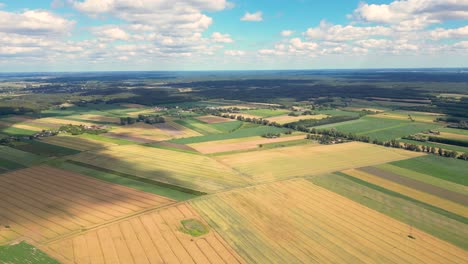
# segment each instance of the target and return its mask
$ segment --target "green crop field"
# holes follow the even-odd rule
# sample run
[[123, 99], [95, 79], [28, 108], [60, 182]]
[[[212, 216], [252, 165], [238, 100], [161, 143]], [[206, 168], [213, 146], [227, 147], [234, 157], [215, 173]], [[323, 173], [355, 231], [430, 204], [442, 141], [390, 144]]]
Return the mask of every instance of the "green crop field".
[[11, 170], [24, 168], [25, 166], [22, 165], [14, 162], [14, 161], [7, 160], [0, 157], [0, 173], [3, 173]]
[[414, 170], [404, 168], [389, 164], [381, 164], [374, 167], [406, 177], [415, 180], [427, 183], [448, 190], [466, 195], [468, 195], [468, 187], [463, 185], [459, 184], [436, 177], [414, 171]]
[[28, 166], [36, 164], [44, 160], [44, 158], [34, 154], [20, 150], [5, 146], [0, 146], [0, 156], [1, 158], [21, 165]]
[[120, 145], [128, 145], [135, 144], [135, 142], [128, 140], [117, 138], [115, 138], [107, 137], [103, 135], [83, 134], [76, 137], [87, 139], [104, 142], [105, 143], [110, 143]]
[[243, 110], [242, 113], [261, 117], [265, 118], [283, 115], [288, 113], [292, 111], [289, 110], [281, 109], [254, 109], [250, 110]]
[[240, 138], [245, 137], [260, 136], [264, 134], [271, 133], [281, 133], [287, 131], [287, 129], [268, 126], [254, 126], [256, 127], [241, 128], [230, 133], [222, 134], [216, 134], [204, 136], [187, 138], [183, 138], [179, 139], [171, 140], [171, 142], [182, 144], [188, 144], [204, 142], [210, 141], [230, 139]]
[[466, 186], [468, 185], [468, 177], [466, 177], [468, 170], [468, 162], [460, 160], [441, 157], [436, 156], [432, 155], [423, 156], [411, 159], [393, 162], [390, 164], [400, 167], [415, 171], [424, 174], [439, 178], [459, 184]]
[[6, 128], [0, 128], [0, 134], [2, 134], [10, 136], [28, 136], [33, 135], [38, 132], [35, 131], [24, 129], [12, 127], [8, 127]]
[[219, 130], [218, 130], [211, 125], [200, 121], [196, 119], [192, 118], [188, 118], [186, 119], [174, 119], [174, 122], [184, 126], [204, 135], [216, 134], [223, 133]]
[[65, 147], [56, 145], [54, 145], [39, 141], [35, 140], [29, 140], [16, 145], [15, 144], [15, 148], [24, 151], [32, 153], [38, 155], [47, 157], [51, 157], [55, 156], [57, 157], [69, 155], [78, 154], [80, 151]]
[[440, 130], [438, 131], [444, 132], [456, 134], [468, 136], [468, 130], [459, 129], [449, 128], [441, 128], [437, 130]]
[[237, 120], [235, 121], [231, 121], [219, 123], [210, 124], [210, 126], [224, 133], [229, 133], [234, 131], [240, 128], [243, 124], [243, 122], [241, 121], [237, 121]]
[[312, 112], [319, 114], [323, 114], [333, 116], [350, 116], [355, 117], [359, 116], [359, 113], [354, 111], [347, 111], [336, 109], [332, 109], [334, 110], [315, 110]]
[[468, 235], [468, 229], [465, 223], [460, 222], [446, 216], [440, 212], [434, 211], [432, 207], [412, 199], [356, 179], [345, 175], [329, 174], [331, 175], [318, 176], [309, 178], [313, 183], [323, 187], [377, 211], [422, 230], [426, 232], [456, 245], [464, 249], [468, 249], [468, 242], [465, 237]]
[[338, 123], [333, 125], [318, 126], [317, 129], [327, 129], [334, 128], [339, 131], [347, 133], [353, 133], [359, 135], [369, 136], [371, 139], [386, 140], [395, 139], [421, 132], [437, 128], [437, 124], [414, 122], [407, 120], [403, 120], [384, 118], [378, 118], [370, 116], [366, 116], [358, 120], [349, 121], [342, 124]]
[[49, 256], [38, 249], [30, 245], [25, 242], [23, 242], [14, 245], [0, 246], [0, 264], [59, 264], [59, 262]]

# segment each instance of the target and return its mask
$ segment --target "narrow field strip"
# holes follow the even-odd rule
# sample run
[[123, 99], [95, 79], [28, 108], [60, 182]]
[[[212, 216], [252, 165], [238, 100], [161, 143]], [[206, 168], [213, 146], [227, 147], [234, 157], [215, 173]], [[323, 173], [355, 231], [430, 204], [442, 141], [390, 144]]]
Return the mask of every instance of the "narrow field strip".
[[379, 177], [359, 170], [351, 169], [343, 171], [344, 174], [363, 180], [382, 187], [402, 194], [420, 201], [440, 208], [459, 215], [464, 217], [468, 217], [468, 212], [467, 207], [457, 203], [420, 191], [414, 189]]
[[430, 194], [458, 203], [465, 206], [468, 206], [468, 196], [461, 194], [442, 188], [429, 184], [419, 181], [407, 178], [391, 172], [386, 171], [373, 167], [364, 167], [359, 169], [360, 170], [368, 173], [399, 184]]

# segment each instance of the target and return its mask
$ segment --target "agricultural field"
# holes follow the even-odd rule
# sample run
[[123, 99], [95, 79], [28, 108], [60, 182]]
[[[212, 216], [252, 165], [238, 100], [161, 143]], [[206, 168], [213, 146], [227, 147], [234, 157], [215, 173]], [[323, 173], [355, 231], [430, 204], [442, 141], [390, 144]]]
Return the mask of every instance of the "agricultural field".
[[450, 181], [436, 177], [430, 175], [417, 172], [413, 170], [400, 167], [390, 164], [381, 164], [373, 167], [411, 179], [429, 184], [435, 186], [454, 192], [465, 195], [468, 195], [468, 186]]
[[447, 190], [417, 181], [409, 179], [390, 173], [386, 173], [378, 170], [379, 169], [352, 169], [341, 171], [345, 174], [361, 180], [401, 194], [427, 204], [429, 204], [455, 214], [468, 218], [468, 197]]
[[451, 128], [442, 128], [438, 129], [440, 132], [444, 132], [448, 133], [461, 135], [468, 136], [468, 130], [457, 129]]
[[250, 127], [245, 127], [244, 125], [240, 128], [232, 132], [228, 133], [207, 135], [205, 136], [200, 136], [188, 138], [183, 138], [172, 140], [170, 142], [182, 144], [189, 144], [205, 142], [211, 141], [233, 139], [257, 136], [261, 136], [268, 133], [283, 133], [289, 130], [288, 129], [269, 126], [263, 126], [252, 124], [247, 123], [247, 125], [253, 125]]
[[301, 135], [285, 136], [277, 138], [266, 138], [258, 136], [256, 137], [250, 137], [234, 139], [223, 140], [217, 141], [211, 141], [199, 143], [189, 144], [187, 145], [194, 149], [201, 153], [206, 154], [220, 153], [225, 152], [245, 150], [254, 149], [260, 148], [260, 145], [274, 143], [292, 141], [306, 138], [304, 134]]
[[213, 127], [209, 124], [201, 121], [195, 118], [185, 118], [187, 119], [182, 119], [174, 120], [175, 123], [179, 124], [195, 131], [203, 135], [216, 134], [220, 133], [222, 132], [218, 130]]
[[420, 173], [428, 175], [433, 177], [438, 178], [458, 184], [468, 186], [468, 178], [466, 177], [466, 173], [468, 170], [468, 163], [462, 160], [450, 159], [440, 157], [432, 155], [423, 156], [411, 159], [393, 162], [389, 163], [398, 167], [408, 169]]
[[14, 127], [15, 126], [11, 126], [7, 127], [0, 127], [0, 135], [13, 136], [29, 136], [33, 135], [38, 131], [32, 130], [30, 130], [22, 128]]
[[4, 264], [15, 263], [27, 263], [50, 264], [59, 264], [59, 262], [33, 246], [25, 242], [21, 242], [12, 245], [0, 246], [0, 263]]
[[[209, 263], [245, 263], [243, 259], [232, 249], [216, 231], [212, 230], [190, 206], [185, 203], [132, 217], [70, 237], [50, 243], [48, 247], [50, 254], [65, 263], [120, 263], [125, 264], [138, 263], [198, 263], [202, 264]], [[189, 220], [198, 222], [207, 228], [206, 233], [199, 236], [193, 236], [184, 232], [186, 227], [182, 224]]]
[[197, 197], [197, 195], [170, 188], [167, 186], [162, 185], [151, 182], [141, 181], [140, 179], [133, 177], [129, 177], [129, 175], [121, 174], [116, 172], [106, 171], [96, 167], [86, 166], [83, 164], [78, 165], [69, 161], [63, 162], [59, 161], [49, 164], [52, 166], [65, 170], [73, 172], [95, 178], [104, 181], [121, 185], [135, 189], [145, 192], [154, 194], [162, 196], [178, 201], [182, 201]]
[[408, 120], [404, 120], [385, 118], [381, 118], [370, 115], [372, 116], [367, 116], [360, 119], [341, 123], [325, 125], [316, 127], [318, 129], [327, 129], [334, 128], [340, 132], [353, 133], [357, 135], [368, 136], [372, 139], [385, 140], [385, 141], [402, 137], [438, 128], [437, 124], [418, 122], [413, 122]]
[[204, 192], [214, 192], [230, 188], [240, 187], [248, 185], [250, 182], [248, 178], [240, 174], [231, 168], [215, 160], [205, 156], [177, 151], [134, 145], [129, 145], [125, 146], [119, 146], [83, 153], [70, 157], [72, 160], [98, 167], [147, 179], [154, 181], [189, 189]]
[[116, 117], [102, 115], [90, 114], [81, 114], [77, 115], [72, 115], [64, 117], [62, 119], [76, 121], [80, 122], [91, 123], [99, 125], [117, 125], [120, 123], [120, 119]]
[[0, 159], [0, 174], [11, 170], [20, 169], [26, 167], [22, 165], [2, 158], [1, 156]]
[[[467, 97], [468, 73], [465, 69], [367, 70], [266, 71], [160, 72], [0, 73], [0, 264], [18, 264], [97, 263], [101, 264], [162, 263], [468, 263], [468, 127]], [[58, 131], [63, 125], [86, 125], [94, 128], [71, 129]], [[416, 147], [411, 144], [437, 147], [436, 151]]]
[[381, 164], [391, 161], [402, 160], [423, 155], [424, 154], [397, 149], [392, 149], [369, 144], [354, 142], [334, 145], [307, 145], [265, 150], [260, 153], [256, 152], [250, 152], [217, 156], [216, 159], [242, 173], [251, 177], [254, 182], [264, 182], [302, 176], [315, 175], [351, 168]]
[[244, 113], [248, 115], [259, 117], [266, 118], [284, 115], [285, 115], [292, 111], [285, 109], [275, 109], [262, 108], [258, 109], [254, 109], [246, 110], [242, 110], [242, 113]]
[[79, 137], [73, 136], [69, 136], [63, 135], [65, 136], [60, 136], [48, 137], [42, 138], [41, 141], [50, 144], [80, 151], [85, 151], [113, 146], [117, 145], [113, 143], [90, 139]]
[[46, 166], [37, 166], [2, 174], [0, 178], [0, 245], [19, 239], [25, 239], [42, 243], [52, 240], [64, 235], [72, 234], [116, 218], [128, 216], [151, 208], [155, 208], [170, 204], [175, 201], [164, 197], [150, 194], [118, 185], [97, 180], [78, 174]]
[[194, 117], [197, 119], [205, 123], [212, 124], [222, 123], [227, 122], [232, 122], [236, 120], [225, 118], [217, 116], [209, 115], [205, 115], [207, 116], [202, 116]]
[[59, 157], [76, 154], [80, 152], [78, 150], [62, 146], [55, 145], [46, 143], [46, 142], [35, 140], [25, 140], [20, 142], [16, 142], [13, 147], [16, 149], [35, 154], [40, 156], [47, 157]]
[[318, 262], [352, 263], [375, 262], [414, 263], [427, 262], [444, 263], [448, 260], [454, 263], [467, 263], [468, 253], [462, 249], [417, 229], [382, 214], [302, 179], [294, 179], [227, 192], [198, 198], [190, 202], [205, 220], [249, 263], [307, 263]]
[[465, 237], [468, 235], [467, 221], [461, 218], [428, 204], [426, 204], [403, 195], [357, 179], [341, 173], [315, 176], [308, 178], [313, 183], [336, 193], [402, 222], [415, 227], [466, 250], [468, 249], [468, 242]]
[[45, 160], [44, 159], [44, 158], [34, 154], [20, 150], [5, 146], [0, 146], [0, 158], [4, 160], [8, 161], [25, 166], [29, 166], [37, 164]]
[[131, 125], [121, 126], [118, 127], [105, 134], [105, 136], [114, 138], [127, 140], [132, 141], [139, 143], [151, 143], [178, 138], [192, 137], [201, 136], [201, 134], [184, 126], [172, 121], [168, 121], [165, 123], [163, 123], [152, 125], [144, 123], [136, 123]]
[[411, 112], [391, 111], [387, 111], [375, 115], [371, 115], [374, 117], [381, 118], [395, 119], [400, 120], [409, 120], [410, 116], [416, 122], [421, 122], [434, 123], [436, 119], [436, 118], [443, 117], [445, 116], [442, 114], [433, 113], [417, 112]]
[[271, 121], [269, 122], [274, 122], [278, 123], [282, 125], [302, 120], [315, 119], [322, 119], [327, 117], [327, 115], [319, 114], [317, 115], [307, 115], [293, 116], [285, 115], [268, 118], [266, 120]]

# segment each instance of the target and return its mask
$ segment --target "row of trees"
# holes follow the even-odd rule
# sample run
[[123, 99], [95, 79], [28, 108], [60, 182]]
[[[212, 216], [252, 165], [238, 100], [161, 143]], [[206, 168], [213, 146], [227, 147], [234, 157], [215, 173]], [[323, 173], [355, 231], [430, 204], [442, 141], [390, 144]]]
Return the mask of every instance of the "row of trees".
[[97, 135], [98, 134], [106, 133], [109, 131], [108, 130], [98, 126], [90, 126], [78, 125], [74, 125], [68, 124], [70, 125], [64, 125], [59, 128], [59, 132], [63, 132], [68, 133], [74, 135], [80, 135], [85, 133], [89, 134], [93, 134]]
[[359, 136], [352, 133], [345, 133], [337, 131], [334, 129], [326, 130], [328, 129], [318, 130], [313, 127], [310, 131], [310, 134], [308, 134], [307, 138], [319, 141], [319, 143], [324, 144], [333, 144], [340, 143], [348, 141], [359, 141], [383, 146], [388, 147], [405, 149], [411, 151], [431, 153], [432, 154], [450, 158], [457, 158], [463, 160], [468, 160], [468, 153], [464, 153], [460, 154], [456, 151], [445, 150], [445, 149], [427, 146], [408, 143], [402, 143], [394, 139], [389, 141], [383, 141], [376, 139], [371, 140], [368, 136]]
[[341, 122], [349, 120], [357, 119], [360, 117], [355, 117], [337, 116], [319, 120], [314, 120], [310, 121], [306, 120], [282, 125], [276, 122], [271, 122], [261, 118], [250, 118], [239, 115], [223, 113], [219, 111], [215, 111], [210, 114], [227, 118], [264, 125], [279, 127], [285, 127], [294, 130], [309, 133], [307, 137], [309, 139], [316, 140], [322, 144], [335, 144], [350, 141], [358, 141], [388, 147], [405, 149], [410, 151], [423, 152], [429, 153], [445, 157], [462, 159], [463, 160], [468, 160], [468, 154], [466, 153], [459, 154], [455, 151], [445, 150], [446, 149], [418, 145], [409, 143], [402, 143], [396, 140], [384, 141], [376, 139], [372, 139], [368, 136], [358, 135], [351, 133], [346, 133], [338, 131], [335, 129], [319, 129], [307, 127], [305, 123], [311, 122], [314, 125], [318, 125]]
[[120, 120], [120, 125], [129, 125], [133, 124], [137, 122], [143, 122], [149, 124], [165, 123], [165, 119], [163, 116], [159, 115], [147, 115], [139, 114], [137, 118], [131, 117], [121, 117]]

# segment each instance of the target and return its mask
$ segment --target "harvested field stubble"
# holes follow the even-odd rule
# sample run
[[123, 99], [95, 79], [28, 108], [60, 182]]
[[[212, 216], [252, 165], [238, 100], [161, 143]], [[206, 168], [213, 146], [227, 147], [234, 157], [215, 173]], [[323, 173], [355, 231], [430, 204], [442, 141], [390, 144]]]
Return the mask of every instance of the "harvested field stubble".
[[114, 264], [151, 263], [198, 263], [202, 264], [209, 263], [244, 263], [241, 257], [233, 250], [227, 244], [214, 230], [199, 237], [194, 237], [179, 231], [182, 227], [181, 221], [185, 219], [201, 219], [195, 211], [187, 204], [181, 204], [176, 206], [166, 208], [127, 219], [69, 238], [58, 241], [49, 245], [51, 256], [59, 256], [67, 262], [80, 264], [85, 263], [110, 263]]
[[175, 201], [159, 196], [150, 194], [118, 185], [108, 183], [77, 174], [46, 166], [38, 166], [3, 174], [0, 178], [0, 225], [10, 227], [0, 229], [0, 245], [19, 238], [27, 238], [39, 242], [50, 240], [68, 234], [80, 231], [86, 228], [141, 211], [173, 203]]
[[118, 146], [80, 154], [71, 157], [72, 160], [115, 171], [173, 185], [203, 192], [212, 192], [230, 188], [246, 186], [250, 183], [248, 178], [241, 175], [229, 167], [210, 158], [201, 155], [186, 153], [182, 152], [136, 145], [128, 145], [124, 146]]
[[232, 247], [236, 249], [247, 262], [256, 263], [323, 263], [327, 262], [346, 263], [467, 263], [468, 255], [466, 251], [409, 226], [306, 181], [302, 179], [298, 179], [257, 186], [198, 198], [191, 203], [215, 230], [219, 232]]
[[314, 145], [307, 145], [265, 150], [260, 153], [256, 152], [252, 152], [224, 155], [216, 158], [224, 164], [226, 164], [246, 175], [250, 175], [255, 182], [264, 182], [300, 176], [316, 175], [340, 170], [348, 168], [374, 165], [391, 161], [406, 159], [419, 156], [424, 154], [404, 150], [387, 148], [370, 144], [354, 142], [340, 144], [316, 146]]

